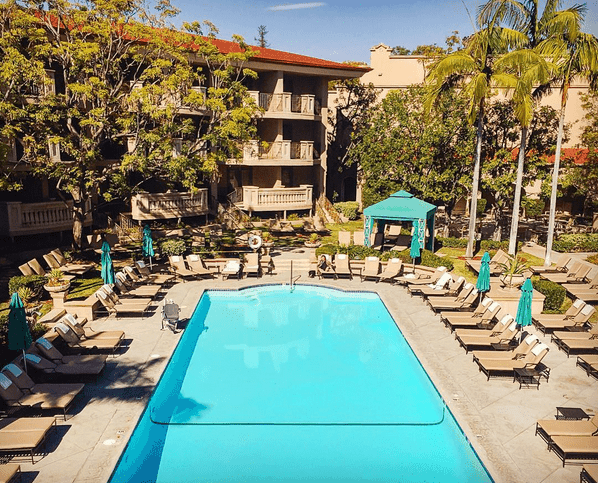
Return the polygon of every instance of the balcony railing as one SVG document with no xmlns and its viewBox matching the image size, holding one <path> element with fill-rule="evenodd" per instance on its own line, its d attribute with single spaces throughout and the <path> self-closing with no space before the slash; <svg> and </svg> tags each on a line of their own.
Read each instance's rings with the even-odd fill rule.
<svg viewBox="0 0 598 483">
<path fill-rule="evenodd" d="M 192 106 L 183 102 L 183 101 L 186 96 L 181 92 L 176 92 L 170 91 L 164 94 L 160 103 L 161 107 L 165 107 L 168 105 L 174 105 L 174 107 L 178 109 L 193 110 L 201 110 L 205 109 L 205 102 L 207 91 L 206 87 L 200 86 L 191 86 L 189 94 L 194 93 L 201 95 L 202 100 L 199 106 L 196 104 Z"/>
<path fill-rule="evenodd" d="M 188 192 L 162 193 L 152 194 L 146 193 L 134 195 L 131 202 L 132 208 L 132 218 L 135 220 L 149 220 L 179 218 L 204 215 L 208 213 L 208 189 L 200 189 L 197 193 L 193 194 Z"/>
<path fill-rule="evenodd" d="M 32 203 L 8 202 L 0 204 L 0 220 L 4 226 L 1 229 L 11 237 L 65 231 L 71 230 L 73 226 L 74 215 L 73 206 L 73 201 L 62 202 L 60 201 L 47 201 L 49 202 Z M 84 223 L 86 226 L 92 224 L 91 205 L 91 201 L 88 199 L 85 210 L 87 214 Z"/>
<path fill-rule="evenodd" d="M 242 200 L 240 203 L 244 209 L 250 212 L 269 211 L 303 210 L 312 208 L 313 185 L 300 185 L 299 187 L 285 188 L 261 188 L 253 186 L 244 186 Z"/>
<path fill-rule="evenodd" d="M 294 95 L 288 92 L 278 93 L 265 93 L 257 91 L 249 91 L 250 95 L 258 105 L 268 113 L 297 113 L 309 115 L 319 115 L 321 110 L 319 101 L 312 94 Z"/>
<path fill-rule="evenodd" d="M 314 141 L 305 141 L 293 142 L 289 140 L 277 141 L 270 144 L 267 147 L 261 146 L 257 140 L 252 140 L 245 144 L 243 152 L 243 160 L 247 161 L 272 160 L 276 159 L 283 160 L 292 160 L 313 161 L 314 157 Z"/>
</svg>

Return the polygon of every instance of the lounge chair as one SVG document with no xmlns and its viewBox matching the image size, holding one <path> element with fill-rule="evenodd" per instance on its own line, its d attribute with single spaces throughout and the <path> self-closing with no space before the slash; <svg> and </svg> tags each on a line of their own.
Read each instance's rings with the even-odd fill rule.
<svg viewBox="0 0 598 483">
<path fill-rule="evenodd" d="M 316 215 L 314 218 L 314 226 L 317 233 L 324 234 L 330 234 L 330 231 L 326 226 L 324 221 L 320 215 Z"/>
<path fill-rule="evenodd" d="M 512 376 L 516 369 L 533 369 L 540 364 L 542 360 L 549 351 L 549 347 L 545 344 L 540 342 L 539 344 L 535 344 L 533 348 L 521 358 L 505 360 L 491 359 L 475 359 L 480 371 L 486 375 L 488 380 L 492 377 Z"/>
<path fill-rule="evenodd" d="M 584 264 L 578 261 L 579 262 L 574 262 L 574 266 L 572 266 L 570 271 L 566 273 L 557 273 L 553 274 L 549 273 L 545 273 L 541 274 L 542 277 L 551 281 L 562 284 L 579 283 L 584 283 L 588 274 L 593 268 L 589 265 Z"/>
<path fill-rule="evenodd" d="M 582 470 L 580 474 L 580 483 L 598 483 L 598 465 L 583 465 Z"/>
<path fill-rule="evenodd" d="M 188 269 L 182 256 L 171 255 L 169 258 L 169 262 L 172 269 L 176 277 L 180 277 L 184 280 L 189 279 L 194 279 L 198 277 L 197 273 L 189 269 Z"/>
<path fill-rule="evenodd" d="M 27 264 L 34 273 L 35 274 L 39 275 L 46 276 L 50 275 L 50 272 L 47 272 L 41 265 L 38 261 L 38 260 L 34 258 L 28 261 Z M 76 277 L 74 276 L 76 275 L 68 274 L 64 274 L 63 279 L 67 280 L 71 280 Z"/>
<path fill-rule="evenodd" d="M 553 436 L 592 436 L 598 434 L 598 413 L 589 420 L 559 420 L 555 419 L 547 420 L 541 420 L 537 421 L 535 435 L 538 435 L 550 446 Z"/>
<path fill-rule="evenodd" d="M 20 271 L 23 276 L 29 276 L 36 275 L 36 273 L 27 262 L 18 267 Z"/>
<path fill-rule="evenodd" d="M 232 259 L 227 261 L 223 268 L 221 272 L 223 280 L 232 277 L 239 279 L 241 278 L 242 269 L 243 267 L 238 259 Z"/>
<path fill-rule="evenodd" d="M 568 271 L 567 267 L 572 260 L 572 256 L 561 255 L 558 263 L 552 266 L 547 267 L 543 266 L 530 266 L 529 268 L 534 274 L 567 272 Z"/>
<path fill-rule="evenodd" d="M 25 371 L 15 364 L 11 363 L 6 366 L 2 369 L 1 373 L 8 377 L 24 395 L 36 395 L 44 398 L 42 402 L 33 406 L 42 409 L 62 409 L 65 420 L 68 408 L 74 399 L 84 388 L 84 384 L 80 383 L 60 383 L 62 384 L 48 383 L 36 384 L 28 375 Z M 9 387 L 8 392 L 12 391 Z"/>
<path fill-rule="evenodd" d="M 337 277 L 335 269 L 331 259 L 330 255 L 326 254 L 322 254 L 317 262 L 316 267 L 316 273 L 319 279 L 324 278 L 330 277 L 336 279 Z"/>
<path fill-rule="evenodd" d="M 484 297 L 478 305 L 473 312 L 459 313 L 455 313 L 454 311 L 442 312 L 439 313 L 441 319 L 447 327 L 449 327 L 446 323 L 446 319 L 450 317 L 454 320 L 468 320 L 473 317 L 474 318 L 481 318 L 483 314 L 487 311 L 488 307 L 492 304 L 494 300 L 490 297 Z"/>
<path fill-rule="evenodd" d="M 550 448 L 561 460 L 564 467 L 567 462 L 577 463 L 594 461 L 598 459 L 598 436 L 553 436 Z"/>
<path fill-rule="evenodd" d="M 0 453 L 21 453 L 26 452 L 30 453 L 33 465 L 35 451 L 44 441 L 51 428 L 56 426 L 56 419 L 52 417 L 22 418 L 16 418 L 11 417 L 0 419 Z M 13 473 L 16 465 L 11 465 L 7 472 L 8 477 Z"/>
<path fill-rule="evenodd" d="M 365 246 L 365 235 L 363 231 L 357 231 L 353 232 L 353 239 L 354 245 L 359 246 Z"/>
<path fill-rule="evenodd" d="M 120 271 L 120 272 L 115 273 L 115 277 L 114 284 L 119 291 L 120 297 L 129 298 L 154 298 L 161 289 L 161 285 L 149 285 L 149 284 L 137 287 L 134 287 L 132 282 L 127 277 L 124 272 Z"/>
<path fill-rule="evenodd" d="M 422 291 L 426 289 L 439 291 L 445 288 L 452 279 L 451 274 L 445 271 L 435 283 L 425 284 L 417 283 L 407 284 L 407 288 L 408 292 L 412 295 L 422 295 Z"/>
<path fill-rule="evenodd" d="M 487 328 L 490 325 L 494 325 L 492 321 L 497 317 L 499 312 L 502 308 L 498 302 L 494 301 L 488 305 L 487 304 L 486 310 L 480 315 L 474 313 L 470 313 L 470 318 L 463 314 L 454 314 L 456 315 L 445 314 L 443 321 L 446 327 L 453 331 L 460 328 L 473 328 L 477 327 L 483 329 Z"/>
<path fill-rule="evenodd" d="M 32 367 L 39 372 L 48 375 L 66 377 L 96 376 L 101 373 L 105 366 L 105 360 L 99 359 L 95 361 L 88 360 L 84 362 L 70 363 L 55 363 L 37 354 L 26 353 L 25 356 L 27 367 Z M 16 360 L 22 365 L 22 356 Z"/>
<path fill-rule="evenodd" d="M 554 331 L 551 335 L 551 341 L 554 342 L 558 339 L 583 339 L 588 340 L 594 338 L 598 338 L 598 324 L 591 325 L 590 323 L 591 327 L 586 331 L 571 331 L 567 330 L 561 331 Z"/>
<path fill-rule="evenodd" d="M 352 244 L 351 243 L 351 232 L 347 231 L 339 231 L 338 236 L 338 241 L 339 245 L 347 247 Z"/>
<path fill-rule="evenodd" d="M 442 288 L 437 288 L 434 283 L 432 287 L 430 286 L 420 286 L 420 293 L 423 297 L 436 296 L 456 296 L 466 282 L 465 277 L 460 276 L 455 280 L 451 279 L 448 284 L 448 287 Z"/>
<path fill-rule="evenodd" d="M 129 267 L 124 268 L 125 273 L 138 283 L 147 283 L 147 282 L 160 285 L 173 283 L 175 279 L 175 275 L 161 273 L 155 274 L 151 272 L 143 260 L 137 260 L 135 263 L 135 267 L 140 274 L 135 273 L 135 270 Z"/>
<path fill-rule="evenodd" d="M 382 233 L 371 233 L 370 238 L 371 244 L 370 242 L 371 248 L 382 251 L 384 250 L 384 234 Z"/>
<path fill-rule="evenodd" d="M 550 320 L 549 319 L 532 316 L 532 320 L 534 324 L 542 333 L 547 334 L 556 330 L 562 329 L 575 330 L 584 330 L 586 324 L 595 312 L 595 307 L 586 304 L 576 316 L 572 318 L 566 318 Z"/>
<path fill-rule="evenodd" d="M 180 307 L 172 300 L 165 301 L 162 310 L 162 331 L 166 326 L 170 327 L 176 334 L 177 325 L 179 321 L 180 311 Z"/>
<path fill-rule="evenodd" d="M 370 256 L 365 258 L 365 265 L 361 273 L 361 281 L 367 280 L 369 278 L 373 278 L 379 281 L 380 275 L 380 261 L 378 257 L 374 256 Z"/>
<path fill-rule="evenodd" d="M 205 265 L 202 258 L 197 254 L 189 254 L 186 258 L 187 265 L 191 271 L 196 273 L 198 277 L 204 277 L 215 278 L 215 273 L 208 269 Z"/>
<path fill-rule="evenodd" d="M 34 343 L 36 351 L 45 358 L 56 364 L 83 364 L 87 363 L 100 364 L 104 364 L 108 356 L 103 354 L 75 355 L 63 355 L 50 341 L 43 337 L 39 337 Z"/>
<path fill-rule="evenodd" d="M 557 347 L 565 352 L 568 357 L 574 353 L 581 354 L 596 353 L 598 350 L 598 336 L 592 336 L 592 338 L 586 339 L 573 338 L 569 339 L 555 339 L 554 342 Z"/>
<path fill-rule="evenodd" d="M 488 337 L 498 335 L 502 333 L 515 319 L 511 314 L 505 314 L 494 327 L 488 329 L 478 328 L 457 328 L 455 331 L 455 337 L 465 336 L 482 337 Z"/>
<path fill-rule="evenodd" d="M 0 483 L 16 483 L 18 479 L 20 483 L 22 480 L 21 469 L 19 464 L 10 463 L 8 464 L 0 465 Z M 0 429 L 0 446 L 2 439 L 2 433 Z"/>
<path fill-rule="evenodd" d="M 499 334 L 487 336 L 469 335 L 457 335 L 456 338 L 461 346 L 465 349 L 466 353 L 476 348 L 486 348 L 493 347 L 493 343 L 495 345 L 507 346 L 512 343 L 513 339 L 519 330 L 515 321 L 512 321 L 510 325 Z"/>
<path fill-rule="evenodd" d="M 424 273 L 409 273 L 397 278 L 396 281 L 401 284 L 417 285 L 418 284 L 424 285 L 433 284 L 437 282 L 447 271 L 446 267 L 442 266 L 436 268 L 433 273 L 426 272 Z"/>
<path fill-rule="evenodd" d="M 58 269 L 67 274 L 82 275 L 94 268 L 94 264 L 82 264 L 68 263 L 61 251 L 56 249 L 43 256 L 44 259 L 51 269 Z"/>
<path fill-rule="evenodd" d="M 503 271 L 502 264 L 508 263 L 512 258 L 505 252 L 501 249 L 499 249 L 489 262 L 490 272 L 491 275 L 500 275 Z M 466 261 L 466 265 L 470 267 L 474 272 L 479 273 L 481 265 L 481 260 L 475 260 L 471 259 Z"/>
<path fill-rule="evenodd" d="M 144 314 L 148 309 L 151 303 L 151 298 L 148 302 L 147 299 L 126 299 L 115 301 L 114 298 L 103 290 L 99 289 L 95 294 L 98 299 L 110 315 L 114 315 L 117 317 L 122 314 L 138 314 L 143 317 Z"/>
<path fill-rule="evenodd" d="M 577 357 L 576 366 L 578 366 L 585 370 L 588 376 L 592 376 L 598 380 L 598 354 L 593 354 L 591 355 L 581 355 Z"/>
<path fill-rule="evenodd" d="M 472 352 L 474 362 L 479 359 L 494 360 L 516 360 L 524 358 L 532 349 L 535 346 L 540 343 L 539 337 L 534 334 L 528 334 L 520 344 L 511 351 L 481 350 L 477 350 Z"/>
<path fill-rule="evenodd" d="M 586 304 L 586 302 L 580 299 L 576 299 L 573 303 L 567 310 L 564 314 L 543 314 L 533 315 L 532 318 L 541 321 L 545 320 L 552 321 L 569 320 L 573 318 L 578 315 Z"/>
<path fill-rule="evenodd" d="M 566 283 L 562 285 L 567 291 L 575 296 L 579 293 L 584 295 L 589 294 L 598 293 L 598 272 L 588 283 Z"/>
<path fill-rule="evenodd" d="M 92 340 L 97 339 L 124 339 L 125 335 L 125 332 L 120 330 L 104 331 L 97 331 L 92 328 L 85 325 L 86 319 L 79 321 L 71 314 L 66 314 L 58 321 L 66 324 L 68 326 L 82 339 Z"/>
<path fill-rule="evenodd" d="M 427 301 L 434 312 L 446 310 L 473 310 L 473 305 L 479 297 L 478 294 L 478 290 L 471 284 L 466 284 L 458 296 L 452 299 L 440 296 L 436 297 L 428 297 Z M 464 294 L 466 298 L 463 298 Z"/>
<path fill-rule="evenodd" d="M 386 282 L 394 283 L 395 278 L 399 276 L 403 267 L 402 259 L 398 258 L 391 258 L 387 263 L 384 269 L 379 275 L 378 281 L 381 282 L 387 281 Z"/>
<path fill-rule="evenodd" d="M 259 255 L 257 252 L 245 253 L 245 260 L 243 264 L 243 272 L 248 276 L 253 275 L 257 277 L 262 276 L 260 263 L 259 259 Z"/>
<path fill-rule="evenodd" d="M 335 270 L 337 277 L 347 277 L 351 280 L 353 277 L 350 266 L 350 261 L 348 255 L 344 254 L 336 254 L 335 259 Z"/>
<path fill-rule="evenodd" d="M 63 322 L 60 322 L 55 325 L 54 329 L 62 338 L 71 349 L 92 350 L 109 350 L 113 352 L 119 347 L 124 339 L 124 332 L 122 337 L 107 338 L 105 339 L 95 338 L 89 339 L 80 337 L 74 330 Z"/>
</svg>

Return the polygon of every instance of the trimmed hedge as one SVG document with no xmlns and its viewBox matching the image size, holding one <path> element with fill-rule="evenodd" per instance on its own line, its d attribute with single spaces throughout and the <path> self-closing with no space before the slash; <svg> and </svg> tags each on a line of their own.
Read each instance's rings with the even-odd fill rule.
<svg viewBox="0 0 598 483">
<path fill-rule="evenodd" d="M 477 200 L 476 211 L 477 215 L 480 215 L 484 213 L 487 205 L 487 200 L 483 198 Z"/>
<path fill-rule="evenodd" d="M 560 252 L 593 252 L 598 251 L 598 234 L 561 234 L 553 244 L 553 250 Z"/>
<path fill-rule="evenodd" d="M 179 256 L 184 254 L 186 250 L 186 245 L 184 240 L 179 238 L 170 238 L 160 242 L 160 250 L 162 255 L 167 256 Z"/>
<path fill-rule="evenodd" d="M 526 197 L 522 197 L 521 204 L 525 211 L 527 217 L 535 218 L 539 216 L 543 213 L 545 206 L 544 200 L 538 199 L 534 199 Z"/>
<path fill-rule="evenodd" d="M 33 299 L 38 299 L 42 293 L 43 287 L 47 282 L 47 278 L 42 275 L 31 275 L 29 276 L 15 276 L 10 278 L 8 285 L 9 295 L 11 295 L 15 292 L 18 292 L 22 287 L 26 287 L 30 289 L 33 295 Z"/>
<path fill-rule="evenodd" d="M 463 238 L 449 237 L 445 238 L 441 237 L 436 237 L 436 241 L 440 246 L 450 248 L 467 248 L 467 239 Z"/>
<path fill-rule="evenodd" d="M 537 277 L 532 277 L 532 284 L 534 289 L 543 294 L 545 298 L 543 307 L 544 311 L 557 311 L 561 308 L 566 296 L 566 289 L 557 283 Z"/>
<path fill-rule="evenodd" d="M 359 203 L 355 201 L 348 201 L 346 202 L 340 202 L 333 205 L 337 212 L 342 213 L 347 219 L 352 220 L 357 220 L 359 217 Z"/>
</svg>

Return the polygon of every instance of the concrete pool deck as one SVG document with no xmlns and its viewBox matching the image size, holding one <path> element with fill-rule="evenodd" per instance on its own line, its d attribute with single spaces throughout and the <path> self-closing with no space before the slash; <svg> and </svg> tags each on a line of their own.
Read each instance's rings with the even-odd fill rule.
<svg viewBox="0 0 598 483">
<path fill-rule="evenodd" d="M 575 357 L 569 358 L 544 336 L 532 327 L 529 331 L 536 334 L 549 345 L 550 351 L 544 361 L 551 370 L 549 383 L 543 380 L 539 389 L 522 389 L 510 379 L 492 379 L 488 381 L 439 319 L 419 297 L 411 298 L 405 288 L 367 281 L 360 283 L 358 276 L 352 280 L 308 279 L 307 274 L 307 250 L 295 249 L 275 256 L 276 270 L 274 275 L 240 280 L 210 280 L 179 283 L 168 290 L 165 298 L 174 299 L 182 308 L 181 318 L 190 317 L 203 291 L 209 288 L 233 289 L 259 284 L 290 283 L 290 260 L 294 259 L 294 273 L 301 275 L 300 283 L 311 283 L 347 290 L 375 291 L 379 294 L 480 457 L 496 482 L 561 483 L 579 481 L 580 465 L 569 465 L 563 468 L 560 460 L 535 433 L 535 422 L 540 419 L 553 419 L 558 406 L 580 407 L 593 415 L 598 409 L 598 382 L 575 365 Z M 127 347 L 114 357 L 110 357 L 103 373 L 97 380 L 88 382 L 82 394 L 77 398 L 67 421 L 59 420 L 57 430 L 52 433 L 42 448 L 44 454 L 35 456 L 35 465 L 23 456 L 12 460 L 20 464 L 23 472 L 23 482 L 49 483 L 61 482 L 106 483 L 182 333 L 175 334 L 168 329 L 161 331 L 161 313 L 157 310 L 148 317 L 105 318 L 93 322 L 94 327 L 103 330 L 121 329 L 126 331 Z"/>
</svg>

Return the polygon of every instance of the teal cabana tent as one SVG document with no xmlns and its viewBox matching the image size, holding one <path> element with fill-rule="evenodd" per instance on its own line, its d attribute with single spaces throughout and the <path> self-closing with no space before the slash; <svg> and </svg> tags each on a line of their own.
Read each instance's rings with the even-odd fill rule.
<svg viewBox="0 0 598 483">
<path fill-rule="evenodd" d="M 433 250 L 434 236 L 434 218 L 437 207 L 434 205 L 416 198 L 411 194 L 402 190 L 384 200 L 369 207 L 364 210 L 364 232 L 366 245 L 371 246 L 371 235 L 373 231 L 375 222 L 378 226 L 377 232 L 384 232 L 384 227 L 388 221 L 418 221 L 418 238 L 420 243 L 420 247 L 424 247 L 429 250 Z M 431 235 L 424 246 L 425 239 L 426 228 Z"/>
</svg>

